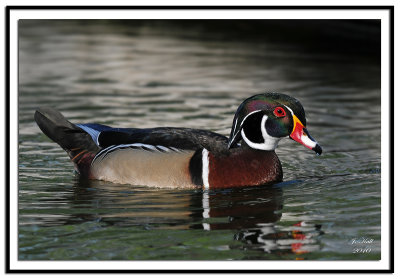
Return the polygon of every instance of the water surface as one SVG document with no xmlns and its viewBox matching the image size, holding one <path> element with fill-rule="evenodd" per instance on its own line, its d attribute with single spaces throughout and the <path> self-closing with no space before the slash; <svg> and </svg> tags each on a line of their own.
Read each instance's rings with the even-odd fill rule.
<svg viewBox="0 0 400 279">
<path fill-rule="evenodd" d="M 328 22 L 332 34 L 314 24 L 291 24 L 287 22 L 228 22 L 216 24 L 199 22 L 109 21 L 44 21 L 22 20 L 19 24 L 19 260 L 363 260 L 380 260 L 380 166 L 380 69 L 374 42 L 361 34 L 376 35 L 376 25 Z M 259 187 L 213 191 L 193 190 L 169 190 L 80 179 L 75 173 L 66 153 L 42 133 L 33 121 L 34 110 L 42 105 L 59 109 L 73 123 L 95 122 L 120 127 L 175 126 L 208 129 L 229 136 L 233 117 L 238 105 L 249 96 L 266 91 L 282 92 L 298 98 L 306 109 L 308 130 L 324 149 L 322 157 L 289 139 L 282 140 L 277 150 L 284 172 L 284 181 L 272 187 Z M 374 240 L 367 245 L 354 242 L 363 239 Z M 357 36 L 347 36 L 358 28 Z"/>
</svg>

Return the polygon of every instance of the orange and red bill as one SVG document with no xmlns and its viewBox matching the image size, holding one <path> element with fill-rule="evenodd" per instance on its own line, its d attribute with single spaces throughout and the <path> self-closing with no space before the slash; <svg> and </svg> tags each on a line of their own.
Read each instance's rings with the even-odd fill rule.
<svg viewBox="0 0 400 279">
<path fill-rule="evenodd" d="M 297 117 L 293 114 L 293 123 L 294 121 L 292 133 L 290 134 L 290 138 L 300 143 L 310 149 L 316 152 L 316 154 L 321 155 L 322 151 L 322 149 L 318 142 L 313 139 L 306 128 Z"/>
</svg>

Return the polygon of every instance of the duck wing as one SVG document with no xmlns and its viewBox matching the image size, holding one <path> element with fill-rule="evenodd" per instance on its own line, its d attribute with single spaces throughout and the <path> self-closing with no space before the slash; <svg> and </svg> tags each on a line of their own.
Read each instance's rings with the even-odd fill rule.
<svg viewBox="0 0 400 279">
<path fill-rule="evenodd" d="M 132 144 L 143 144 L 145 148 L 151 146 L 161 150 L 163 147 L 172 148 L 183 150 L 197 150 L 201 148 L 205 148 L 208 150 L 227 150 L 228 138 L 220 134 L 205 130 L 186 128 L 168 127 L 146 128 L 142 129 L 134 128 L 114 128 L 104 125 L 88 123 L 89 124 L 77 124 L 77 126 L 92 136 L 93 141 L 101 148 L 105 148 L 113 146 Z"/>
</svg>

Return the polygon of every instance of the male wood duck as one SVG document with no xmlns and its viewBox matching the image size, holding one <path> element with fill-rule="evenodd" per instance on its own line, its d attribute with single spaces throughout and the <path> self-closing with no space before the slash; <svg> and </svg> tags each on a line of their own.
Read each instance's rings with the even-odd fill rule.
<svg viewBox="0 0 400 279">
<path fill-rule="evenodd" d="M 282 181 L 283 174 L 281 164 L 274 150 L 281 139 L 288 136 L 292 139 L 315 151 L 318 155 L 322 153 L 322 148 L 310 135 L 306 128 L 305 112 L 299 101 L 287 95 L 276 93 L 265 93 L 256 95 L 244 100 L 237 110 L 233 120 L 233 124 L 229 139 L 222 135 L 210 131 L 186 128 L 161 127 L 144 129 L 132 128 L 114 128 L 99 124 L 73 124 L 65 119 L 61 112 L 48 108 L 42 108 L 36 111 L 35 120 L 43 132 L 51 139 L 57 143 L 68 153 L 78 173 L 83 177 L 125 184 L 178 188 L 190 188 L 201 187 L 209 189 L 265 185 Z"/>
</svg>

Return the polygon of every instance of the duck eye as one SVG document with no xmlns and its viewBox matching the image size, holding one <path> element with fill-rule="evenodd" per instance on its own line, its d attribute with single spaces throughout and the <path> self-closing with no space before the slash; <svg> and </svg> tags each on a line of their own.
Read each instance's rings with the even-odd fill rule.
<svg viewBox="0 0 400 279">
<path fill-rule="evenodd" d="M 282 117 L 286 116 L 286 114 L 285 110 L 281 107 L 276 107 L 278 108 L 275 108 L 273 112 L 276 117 Z"/>
</svg>

